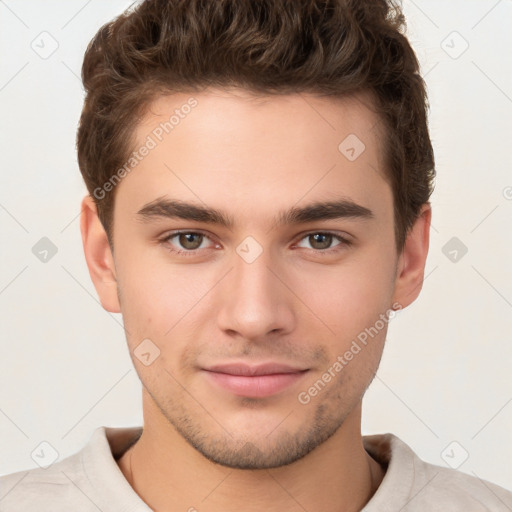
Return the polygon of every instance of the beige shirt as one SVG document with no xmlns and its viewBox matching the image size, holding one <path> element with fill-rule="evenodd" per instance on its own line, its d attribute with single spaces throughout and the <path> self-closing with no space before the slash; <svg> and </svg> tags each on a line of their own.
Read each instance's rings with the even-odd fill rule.
<svg viewBox="0 0 512 512">
<path fill-rule="evenodd" d="M 38 468 L 14 473 L 0 477 L 0 512 L 147 512 L 151 511 L 131 487 L 118 466 L 116 461 L 141 434 L 142 427 L 118 428 L 99 427 L 94 432 L 86 446 L 78 452 L 45 468 Z M 364 508 L 362 512 L 424 512 L 428 511 L 471 512 L 489 511 L 512 512 L 512 493 L 498 486 L 461 472 L 427 463 L 418 458 L 408 445 L 391 433 L 363 437 L 364 447 L 370 455 L 387 469 L 383 481 L 374 495 Z"/>
</svg>

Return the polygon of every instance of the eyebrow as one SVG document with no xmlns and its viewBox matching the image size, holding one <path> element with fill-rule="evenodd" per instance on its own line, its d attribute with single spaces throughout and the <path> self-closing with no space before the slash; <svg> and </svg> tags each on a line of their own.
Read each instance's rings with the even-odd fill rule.
<svg viewBox="0 0 512 512">
<path fill-rule="evenodd" d="M 160 197 L 142 207 L 136 214 L 138 219 L 142 222 L 149 222 L 156 218 L 170 218 L 201 222 L 211 224 L 217 224 L 230 229 L 234 226 L 234 219 L 230 216 L 217 209 L 165 197 Z M 288 210 L 278 213 L 276 220 L 276 225 L 297 224 L 315 221 L 341 218 L 364 219 L 370 219 L 375 216 L 371 210 L 348 199 L 338 199 L 340 200 L 322 202 L 318 201 L 303 207 L 293 207 Z"/>
</svg>

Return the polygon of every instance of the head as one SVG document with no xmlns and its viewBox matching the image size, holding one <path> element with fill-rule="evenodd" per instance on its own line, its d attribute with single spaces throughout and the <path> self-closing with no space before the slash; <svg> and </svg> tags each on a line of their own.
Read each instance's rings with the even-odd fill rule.
<svg viewBox="0 0 512 512">
<path fill-rule="evenodd" d="M 144 388 L 145 412 L 177 432 L 207 458 L 226 465 L 243 468 L 275 467 L 300 459 L 335 434 L 357 408 L 378 367 L 392 310 L 408 306 L 420 292 L 427 250 L 434 162 L 427 124 L 425 87 L 412 49 L 403 34 L 404 21 L 399 8 L 384 1 L 320 0 L 217 0 L 147 0 L 100 29 L 87 49 L 82 72 L 86 96 L 77 138 L 79 165 L 90 195 L 84 199 L 81 226 L 89 271 L 105 309 L 123 314 L 130 353 Z M 231 362 L 285 364 L 297 371 L 293 382 L 269 394 L 234 392 L 212 369 Z M 140 352 L 152 354 L 143 363 Z"/>
</svg>

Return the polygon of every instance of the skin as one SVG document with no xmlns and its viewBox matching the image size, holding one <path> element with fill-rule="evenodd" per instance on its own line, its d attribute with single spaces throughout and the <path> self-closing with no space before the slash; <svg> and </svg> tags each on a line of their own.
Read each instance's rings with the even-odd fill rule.
<svg viewBox="0 0 512 512">
<path fill-rule="evenodd" d="M 388 323 L 307 404 L 299 403 L 298 394 L 308 390 L 351 345 L 353 340 L 395 305 L 402 309 L 415 300 L 421 289 L 428 248 L 431 212 L 428 203 L 423 207 L 399 254 L 395 247 L 392 192 L 383 170 L 379 119 L 367 106 L 370 99 L 363 95 L 336 100 L 305 94 L 257 97 L 243 90 L 210 90 L 191 95 L 183 93 L 157 98 L 135 131 L 137 149 L 154 129 L 193 95 L 199 103 L 115 188 L 113 254 L 91 198 L 83 199 L 81 223 L 83 245 L 90 274 L 105 310 L 123 314 L 130 354 L 143 387 L 144 432 L 138 442 L 118 460 L 119 467 L 137 493 L 154 510 L 250 511 L 273 510 L 334 512 L 360 510 L 377 489 L 386 471 L 364 449 L 360 430 L 362 398 L 379 365 Z M 219 387 L 202 368 L 231 361 L 254 363 L 274 361 L 307 370 L 291 385 L 273 396 L 249 399 Z M 136 212 L 162 195 L 219 210 L 233 219 L 233 226 L 163 217 L 142 221 Z M 345 198 L 372 211 L 372 218 L 346 217 L 278 225 L 274 219 L 282 210 Z M 356 134 L 367 149 L 352 163 L 337 148 L 349 134 Z M 150 339 L 161 353 L 148 367 L 133 354 L 143 339 Z M 236 250 L 248 235 L 257 241 L 263 252 L 249 264 Z M 193 237 L 196 249 L 178 236 L 162 241 L 178 229 L 206 235 Z M 309 236 L 327 231 L 337 236 L 328 239 Z M 178 254 L 172 250 L 192 251 L 192 256 Z M 338 234 L 351 243 L 339 242 Z"/>
</svg>

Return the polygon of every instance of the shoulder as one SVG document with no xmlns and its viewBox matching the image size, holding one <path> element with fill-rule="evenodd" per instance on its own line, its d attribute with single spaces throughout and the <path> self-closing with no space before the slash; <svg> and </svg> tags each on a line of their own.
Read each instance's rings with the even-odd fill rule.
<svg viewBox="0 0 512 512">
<path fill-rule="evenodd" d="M 95 506 L 91 503 L 81 490 L 88 487 L 85 474 L 80 471 L 80 452 L 45 468 L 36 468 L 17 472 L 0 477 L 0 511 L 5 512 L 32 512 L 44 510 L 51 507 L 52 512 L 58 512 L 72 509 L 81 511 L 98 510 Z"/>
<path fill-rule="evenodd" d="M 512 492 L 478 477 L 457 470 L 428 463 L 420 459 L 406 443 L 391 433 L 364 437 L 365 448 L 372 457 L 388 466 L 384 479 L 365 509 L 365 512 L 398 510 L 407 511 L 435 511 L 442 504 L 443 508 L 455 512 L 510 512 L 512 508 Z"/>
<path fill-rule="evenodd" d="M 142 432 L 141 427 L 125 428 L 98 427 L 94 432 L 86 445 L 79 451 L 47 467 L 36 468 L 13 473 L 0 477 L 0 512 L 70 512 L 97 512 L 101 510 L 116 512 L 128 510 L 146 512 L 150 510 L 132 489 L 117 464 L 116 459 Z"/>
<path fill-rule="evenodd" d="M 475 476 L 466 474 L 451 468 L 445 468 L 422 461 L 417 466 L 419 471 L 423 474 L 421 478 L 424 488 L 418 489 L 416 502 L 431 503 L 442 503 L 454 510 L 481 512 L 489 511 L 498 512 L 512 512 L 512 493 L 497 485 Z"/>
</svg>

